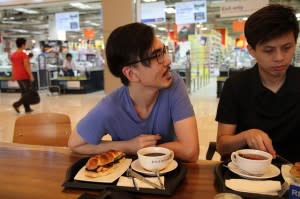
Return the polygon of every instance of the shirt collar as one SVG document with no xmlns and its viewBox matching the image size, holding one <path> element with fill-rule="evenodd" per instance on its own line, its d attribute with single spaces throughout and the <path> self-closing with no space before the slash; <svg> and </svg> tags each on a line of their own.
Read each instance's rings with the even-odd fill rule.
<svg viewBox="0 0 300 199">
<path fill-rule="evenodd" d="M 298 77 L 295 77 L 295 75 L 297 75 L 294 70 L 294 66 L 290 65 L 286 73 L 286 78 L 284 83 L 280 89 L 277 93 L 278 94 L 282 93 L 283 92 L 293 93 L 296 92 L 298 93 L 300 89 L 300 84 L 299 86 L 297 81 L 296 81 Z M 261 81 L 258 68 L 258 64 L 255 64 L 255 65 L 252 69 L 251 75 L 254 82 L 253 87 L 255 94 L 258 95 L 262 93 L 263 92 L 269 91 L 268 89 L 264 87 Z"/>
</svg>

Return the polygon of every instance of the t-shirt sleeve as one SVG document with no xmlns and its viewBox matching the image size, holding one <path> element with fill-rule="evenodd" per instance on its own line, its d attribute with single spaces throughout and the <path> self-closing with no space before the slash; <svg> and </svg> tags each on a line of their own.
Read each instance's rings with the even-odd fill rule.
<svg viewBox="0 0 300 199">
<path fill-rule="evenodd" d="M 174 73 L 174 83 L 172 86 L 172 91 L 170 95 L 171 101 L 171 114 L 174 122 L 185 119 L 194 115 L 194 111 L 188 95 L 186 87 L 183 80 L 178 74 Z"/>
<path fill-rule="evenodd" d="M 222 93 L 219 100 L 218 109 L 217 107 L 216 121 L 227 124 L 236 124 L 237 122 L 237 111 L 234 92 L 233 83 L 234 85 L 233 81 L 230 80 L 232 79 L 227 79 L 224 84 L 222 91 Z"/>
<path fill-rule="evenodd" d="M 105 110 L 105 106 L 103 102 L 101 101 L 84 117 L 80 120 L 76 127 L 76 129 L 79 134 L 87 143 L 92 144 L 97 144 L 101 142 L 102 137 L 106 134 L 105 121 L 107 110 Z"/>
</svg>

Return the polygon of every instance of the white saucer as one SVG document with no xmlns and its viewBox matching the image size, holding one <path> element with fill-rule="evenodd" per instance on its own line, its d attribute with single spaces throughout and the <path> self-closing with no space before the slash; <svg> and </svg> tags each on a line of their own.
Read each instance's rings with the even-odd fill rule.
<svg viewBox="0 0 300 199">
<path fill-rule="evenodd" d="M 260 176 L 247 175 L 247 174 L 241 172 L 241 170 L 235 165 L 231 162 L 229 162 L 228 165 L 229 170 L 238 175 L 245 178 L 252 179 L 266 179 L 275 177 L 279 175 L 280 173 L 280 169 L 274 165 L 272 163 L 270 166 L 267 170 L 264 175 Z"/>
<path fill-rule="evenodd" d="M 140 164 L 138 159 L 134 160 L 131 164 L 132 169 L 140 173 L 147 174 L 145 175 L 155 176 L 155 173 L 144 169 Z M 162 175 L 168 172 L 172 171 L 177 168 L 178 164 L 174 159 L 166 168 L 160 171 L 161 176 Z"/>
</svg>

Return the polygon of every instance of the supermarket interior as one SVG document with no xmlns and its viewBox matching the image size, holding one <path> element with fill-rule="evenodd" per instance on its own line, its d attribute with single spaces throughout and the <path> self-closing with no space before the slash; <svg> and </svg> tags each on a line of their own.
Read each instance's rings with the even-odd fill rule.
<svg viewBox="0 0 300 199">
<path fill-rule="evenodd" d="M 196 114 L 201 151 L 200 158 L 205 159 L 204 155 L 209 142 L 215 141 L 217 128 L 215 117 L 218 101 L 224 81 L 233 73 L 253 66 L 256 60 L 249 55 L 247 48 L 247 44 L 243 31 L 244 25 L 248 16 L 256 10 L 268 4 L 281 4 L 291 6 L 296 10 L 298 19 L 300 20 L 300 0 L 200 0 L 196 1 L 178 0 L 128 0 L 124 1 L 108 0 L 80 0 L 74 1 L 46 0 L 42 1 L 26 0 L 11 0 L 9 1 L 0 1 L 0 113 L 1 120 L 0 127 L 0 141 L 11 142 L 15 119 L 18 117 L 11 106 L 13 102 L 19 95 L 19 87 L 16 81 L 11 80 L 11 65 L 10 56 L 16 49 L 15 39 L 23 36 L 27 41 L 26 54 L 32 54 L 30 62 L 35 79 L 34 86 L 38 89 L 41 96 L 41 103 L 32 107 L 37 112 L 45 112 L 50 111 L 67 113 L 71 117 L 72 127 L 97 103 L 107 94 L 111 91 L 110 86 L 116 87 L 121 84 L 114 79 L 106 78 L 111 74 L 106 70 L 105 51 L 105 40 L 119 19 L 127 15 L 134 21 L 139 21 L 152 26 L 160 39 L 168 48 L 172 63 L 171 69 L 177 72 L 184 80 L 189 93 Z M 63 72 L 62 67 L 68 53 L 72 55 L 75 66 L 72 75 L 67 75 Z M 300 67 L 300 41 L 292 64 Z M 127 3 L 131 8 L 129 14 L 120 8 L 120 4 Z"/>
</svg>

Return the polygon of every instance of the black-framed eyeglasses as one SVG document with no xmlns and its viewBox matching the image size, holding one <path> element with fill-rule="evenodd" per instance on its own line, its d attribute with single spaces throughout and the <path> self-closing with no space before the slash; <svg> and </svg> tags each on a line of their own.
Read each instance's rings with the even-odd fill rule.
<svg viewBox="0 0 300 199">
<path fill-rule="evenodd" d="M 131 62 L 125 65 L 132 65 L 137 63 L 146 61 L 151 60 L 155 58 L 156 58 L 158 64 L 163 64 L 164 60 L 166 54 L 168 54 L 168 47 L 164 45 L 163 48 L 157 49 L 152 52 L 149 56 L 142 59 Z"/>
</svg>

